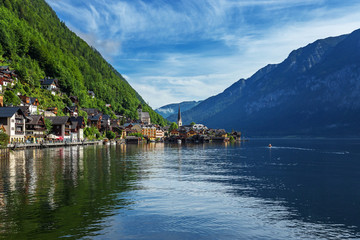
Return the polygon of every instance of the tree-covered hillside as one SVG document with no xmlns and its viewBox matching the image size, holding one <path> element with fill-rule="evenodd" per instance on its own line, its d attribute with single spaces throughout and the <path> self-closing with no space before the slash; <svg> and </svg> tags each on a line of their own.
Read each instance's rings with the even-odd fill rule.
<svg viewBox="0 0 360 240">
<path fill-rule="evenodd" d="M 47 107 L 53 103 L 60 107 L 68 103 L 68 96 L 72 95 L 78 96 L 81 107 L 97 107 L 106 113 L 110 113 L 104 104 L 111 104 L 112 110 L 132 118 L 136 118 L 136 108 L 141 103 L 144 111 L 149 111 L 153 123 L 166 124 L 165 120 L 151 109 L 139 95 L 113 67 L 108 64 L 98 52 L 66 27 L 64 23 L 59 20 L 55 13 L 44 0 L 0 0 L 0 65 L 8 65 L 18 73 L 20 82 L 16 88 L 30 96 L 35 96 L 39 98 L 41 104 Z M 44 91 L 39 89 L 40 85 L 39 80 L 45 77 L 53 77 L 59 79 L 60 88 L 67 96 L 53 97 Z M 93 99 L 88 96 L 88 90 L 93 91 L 97 96 Z"/>
</svg>

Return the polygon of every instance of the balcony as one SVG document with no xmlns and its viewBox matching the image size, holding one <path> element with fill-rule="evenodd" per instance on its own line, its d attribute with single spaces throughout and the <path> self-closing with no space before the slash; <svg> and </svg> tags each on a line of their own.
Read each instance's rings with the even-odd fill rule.
<svg viewBox="0 0 360 240">
<path fill-rule="evenodd" d="M 24 131 L 15 131 L 15 134 L 18 135 L 24 135 Z"/>
</svg>

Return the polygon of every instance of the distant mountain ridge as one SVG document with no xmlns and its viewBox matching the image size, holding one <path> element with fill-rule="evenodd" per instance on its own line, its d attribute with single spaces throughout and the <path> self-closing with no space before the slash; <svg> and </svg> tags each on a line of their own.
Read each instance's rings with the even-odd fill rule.
<svg viewBox="0 0 360 240">
<path fill-rule="evenodd" d="M 302 48 L 292 51 L 282 63 L 268 65 L 258 71 L 248 79 L 241 79 L 219 94 L 209 98 L 190 110 L 182 113 L 182 117 L 185 124 L 190 122 L 203 123 L 213 128 L 225 128 L 229 131 L 233 129 L 241 130 L 246 134 L 255 136 L 285 136 L 294 135 L 317 136 L 360 136 L 360 127 L 358 123 L 360 119 L 360 29 L 350 34 L 318 40 Z"/>
<path fill-rule="evenodd" d="M 184 101 L 180 103 L 175 103 L 166 105 L 156 109 L 154 110 L 163 117 L 166 118 L 172 115 L 173 114 L 177 114 L 179 106 L 180 104 L 181 111 L 185 111 L 189 110 L 194 107 L 201 103 L 201 101 Z"/>
</svg>

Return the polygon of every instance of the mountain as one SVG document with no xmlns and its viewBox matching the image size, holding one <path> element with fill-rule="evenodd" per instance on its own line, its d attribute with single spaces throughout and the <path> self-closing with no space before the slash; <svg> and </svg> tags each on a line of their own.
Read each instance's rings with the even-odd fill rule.
<svg viewBox="0 0 360 240">
<path fill-rule="evenodd" d="M 183 101 L 185 102 L 170 104 L 166 105 L 156 109 L 154 110 L 163 117 L 166 118 L 173 114 L 177 114 L 179 106 L 180 104 L 181 111 L 185 111 L 189 110 L 194 107 L 198 105 L 202 101 Z"/>
<path fill-rule="evenodd" d="M 56 14 L 44 0 L 0 0 L 0 65 L 9 65 L 19 76 L 20 81 L 13 90 L 31 96 L 38 97 L 42 107 L 57 107 L 61 110 L 70 103 L 68 96 L 73 95 L 78 96 L 81 107 L 93 107 L 101 109 L 104 113 L 120 113 L 132 118 L 137 118 L 136 109 L 140 103 L 144 111 L 148 111 L 153 122 L 165 124 L 165 120 L 151 109 L 140 96 L 129 84 L 100 54 L 97 50 L 90 46 L 73 32 L 68 29 L 64 23 L 60 21 Z M 63 96 L 53 96 L 41 89 L 39 80 L 47 77 L 58 78 Z M 96 97 L 92 99 L 88 94 L 89 90 L 94 92 Z M 111 104 L 111 110 L 105 107 L 105 104 Z M 5 94 L 5 102 L 10 99 Z"/>
<path fill-rule="evenodd" d="M 360 30 L 356 30 L 350 34 L 318 40 L 302 48 L 293 51 L 282 63 L 269 65 L 261 69 L 248 79 L 241 79 L 221 93 L 209 98 L 190 110 L 182 113 L 183 122 L 188 123 L 193 121 L 197 123 L 205 123 L 208 127 L 242 130 L 246 135 L 255 136 L 288 136 L 292 135 L 315 136 L 360 136 Z"/>
</svg>

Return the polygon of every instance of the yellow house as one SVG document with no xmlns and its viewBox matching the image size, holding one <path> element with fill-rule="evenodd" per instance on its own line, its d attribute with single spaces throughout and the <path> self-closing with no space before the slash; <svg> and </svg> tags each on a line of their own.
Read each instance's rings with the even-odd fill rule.
<svg viewBox="0 0 360 240">
<path fill-rule="evenodd" d="M 142 128 L 142 134 L 143 136 L 147 136 L 150 139 L 156 139 L 156 127 L 152 126 L 145 126 L 143 127 Z"/>
</svg>

